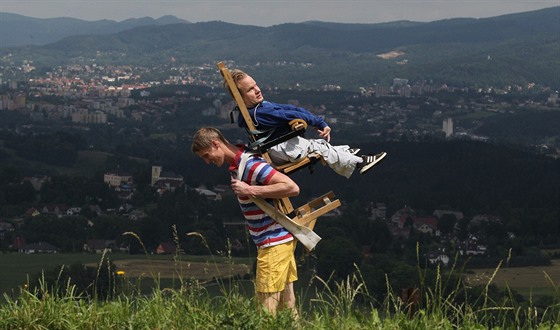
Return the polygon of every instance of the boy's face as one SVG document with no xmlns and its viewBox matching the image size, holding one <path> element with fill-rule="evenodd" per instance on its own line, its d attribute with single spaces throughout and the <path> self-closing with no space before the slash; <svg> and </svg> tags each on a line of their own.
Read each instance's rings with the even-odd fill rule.
<svg viewBox="0 0 560 330">
<path fill-rule="evenodd" d="M 239 90 L 245 104 L 247 108 L 252 108 L 264 100 L 263 96 L 260 89 L 253 78 L 247 74 L 246 76 L 237 82 L 237 87 Z"/>
<path fill-rule="evenodd" d="M 218 141 L 213 141 L 211 146 L 196 153 L 200 157 L 204 160 L 206 164 L 214 163 L 218 168 L 223 165 L 225 161 L 224 154 L 222 150 Z"/>
</svg>

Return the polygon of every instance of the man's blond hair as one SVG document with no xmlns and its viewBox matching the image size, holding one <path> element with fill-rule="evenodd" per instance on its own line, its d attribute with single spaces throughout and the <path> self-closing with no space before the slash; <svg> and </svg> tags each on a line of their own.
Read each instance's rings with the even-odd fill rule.
<svg viewBox="0 0 560 330">
<path fill-rule="evenodd" d="M 208 148 L 212 146 L 212 142 L 218 140 L 225 144 L 229 143 L 227 140 L 219 130 L 213 127 L 201 127 L 193 136 L 193 140 L 192 144 L 191 149 L 193 153 L 197 153 Z"/>
</svg>

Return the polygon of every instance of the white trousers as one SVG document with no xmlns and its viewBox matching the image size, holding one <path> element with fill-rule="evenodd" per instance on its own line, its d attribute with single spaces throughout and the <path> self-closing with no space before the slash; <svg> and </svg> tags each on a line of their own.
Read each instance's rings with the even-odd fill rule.
<svg viewBox="0 0 560 330">
<path fill-rule="evenodd" d="M 306 139 L 298 136 L 270 148 L 268 152 L 274 165 L 282 165 L 290 162 L 294 162 L 313 153 L 319 154 L 328 165 L 338 174 L 348 178 L 350 177 L 355 169 L 357 164 L 363 161 L 361 157 L 356 156 L 349 152 L 349 145 L 333 146 L 323 139 Z"/>
</svg>

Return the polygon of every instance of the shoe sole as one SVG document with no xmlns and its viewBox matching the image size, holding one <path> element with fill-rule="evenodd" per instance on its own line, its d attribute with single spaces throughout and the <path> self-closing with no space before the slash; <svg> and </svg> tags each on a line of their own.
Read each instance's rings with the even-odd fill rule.
<svg viewBox="0 0 560 330">
<path fill-rule="evenodd" d="M 373 166 L 377 164 L 385 158 L 387 154 L 385 151 L 376 161 L 366 165 L 360 169 L 360 174 L 363 174 L 373 167 Z"/>
</svg>

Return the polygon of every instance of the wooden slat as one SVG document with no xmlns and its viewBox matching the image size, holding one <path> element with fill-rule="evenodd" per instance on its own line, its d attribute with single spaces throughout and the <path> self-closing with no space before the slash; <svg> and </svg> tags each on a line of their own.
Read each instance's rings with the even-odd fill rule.
<svg viewBox="0 0 560 330">
<path fill-rule="evenodd" d="M 331 191 L 317 198 L 302 206 L 297 208 L 296 212 L 296 216 L 293 220 L 299 224 L 304 225 L 312 229 L 313 229 L 317 218 L 341 206 L 341 202 L 337 199 L 333 200 L 335 197 L 334 193 Z"/>
<path fill-rule="evenodd" d="M 255 130 L 254 124 L 246 106 L 240 93 L 237 87 L 234 82 L 230 72 L 221 61 L 217 65 L 220 71 L 220 72 L 228 86 L 233 96 L 234 100 L 239 108 L 249 130 Z M 254 139 L 254 136 L 251 137 Z"/>
</svg>

